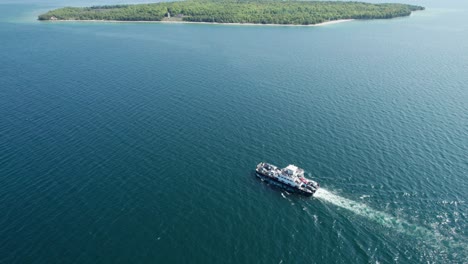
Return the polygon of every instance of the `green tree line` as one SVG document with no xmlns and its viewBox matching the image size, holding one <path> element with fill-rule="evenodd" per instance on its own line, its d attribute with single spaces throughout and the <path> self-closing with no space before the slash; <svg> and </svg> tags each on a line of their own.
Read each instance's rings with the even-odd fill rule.
<svg viewBox="0 0 468 264">
<path fill-rule="evenodd" d="M 39 20 L 57 19 L 62 20 L 107 20 L 130 21 L 163 21 L 169 12 L 171 16 L 179 16 L 183 21 L 202 22 L 235 23 L 282 24 L 299 24 L 306 25 L 341 19 L 381 19 L 398 17 L 410 15 L 412 11 L 423 10 L 423 7 L 403 4 L 375 4 L 359 2 L 285 1 L 258 1 L 254 2 L 243 0 L 219 1 L 189 0 L 189 1 L 154 3 L 156 4 L 116 5 L 98 6 L 81 8 L 75 7 L 67 7 L 53 10 L 39 16 Z"/>
</svg>

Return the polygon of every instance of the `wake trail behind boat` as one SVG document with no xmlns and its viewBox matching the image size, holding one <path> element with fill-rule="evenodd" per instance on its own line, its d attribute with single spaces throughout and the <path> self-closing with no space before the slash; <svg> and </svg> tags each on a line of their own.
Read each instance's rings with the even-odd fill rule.
<svg viewBox="0 0 468 264">
<path fill-rule="evenodd" d="M 323 188 L 319 188 L 313 197 L 348 210 L 356 214 L 369 219 L 386 227 L 394 229 L 399 232 L 424 239 L 432 245 L 436 247 L 440 246 L 442 241 L 446 240 L 446 238 L 440 235 L 438 235 L 429 229 L 412 224 L 404 220 L 374 209 L 364 204 L 342 197 Z M 465 249 L 467 245 L 458 245 Z"/>
<path fill-rule="evenodd" d="M 405 224 L 406 222 L 401 220 L 386 213 L 375 210 L 362 203 L 357 202 L 340 196 L 333 193 L 323 188 L 319 188 L 315 194 L 314 197 L 327 202 L 331 203 L 335 205 L 353 212 L 359 215 L 367 218 L 388 227 L 400 227 L 399 224 Z"/>
</svg>

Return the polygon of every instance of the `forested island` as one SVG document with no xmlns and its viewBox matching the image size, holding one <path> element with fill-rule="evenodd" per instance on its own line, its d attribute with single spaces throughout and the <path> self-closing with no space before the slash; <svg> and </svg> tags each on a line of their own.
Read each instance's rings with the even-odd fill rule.
<svg viewBox="0 0 468 264">
<path fill-rule="evenodd" d="M 346 19 L 385 19 L 410 15 L 412 11 L 423 10 L 424 7 L 412 5 L 392 3 L 380 4 L 374 4 L 361 2 L 321 1 L 247 1 L 237 0 L 226 1 L 188 0 L 175 2 L 165 2 L 150 4 L 120 5 L 111 5 L 87 7 L 66 7 L 53 10 L 39 16 L 38 20 L 93 20 L 116 21 L 176 21 L 222 23 L 284 24 L 303 25 L 311 25 L 331 21 Z"/>
</svg>

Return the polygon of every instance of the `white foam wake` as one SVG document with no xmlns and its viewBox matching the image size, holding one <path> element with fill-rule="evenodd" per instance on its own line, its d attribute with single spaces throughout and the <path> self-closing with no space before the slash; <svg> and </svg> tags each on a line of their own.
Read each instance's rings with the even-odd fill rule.
<svg viewBox="0 0 468 264">
<path fill-rule="evenodd" d="M 386 227 L 391 228 L 398 232 L 422 239 L 429 245 L 435 248 L 445 247 L 449 245 L 449 248 L 456 249 L 467 250 L 468 248 L 467 244 L 460 242 L 460 243 L 451 241 L 435 230 L 430 230 L 426 228 L 410 223 L 403 219 L 398 218 L 386 213 L 374 209 L 366 205 L 340 196 L 320 187 L 320 189 L 313 196 L 321 200 L 335 205 L 348 210 L 356 214 L 376 222 Z"/>
<path fill-rule="evenodd" d="M 435 239 L 432 234 L 428 229 L 424 228 L 411 224 L 406 221 L 390 215 L 386 213 L 376 210 L 364 204 L 342 197 L 322 188 L 320 188 L 313 196 L 317 198 L 353 212 L 358 215 L 365 217 L 382 225 L 387 227 L 392 228 L 400 232 L 414 235 L 418 235 L 429 236 Z"/>
</svg>

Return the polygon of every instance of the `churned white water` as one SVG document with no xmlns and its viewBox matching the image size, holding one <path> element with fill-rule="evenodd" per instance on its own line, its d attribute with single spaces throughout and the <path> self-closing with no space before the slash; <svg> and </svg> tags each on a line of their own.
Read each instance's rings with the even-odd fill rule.
<svg viewBox="0 0 468 264">
<path fill-rule="evenodd" d="M 396 217 L 384 212 L 376 210 L 361 202 L 354 201 L 343 197 L 321 187 L 314 195 L 314 197 L 325 202 L 327 202 L 339 207 L 350 211 L 358 215 L 401 233 L 412 236 L 424 238 L 425 241 L 432 246 L 438 248 L 445 245 L 450 244 L 451 247 L 457 247 L 463 250 L 467 250 L 467 245 L 462 243 L 452 243 L 448 237 L 445 237 L 436 231 L 410 223 L 407 220 Z"/>
</svg>

